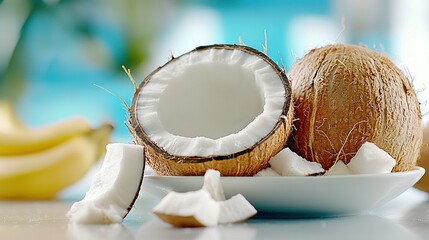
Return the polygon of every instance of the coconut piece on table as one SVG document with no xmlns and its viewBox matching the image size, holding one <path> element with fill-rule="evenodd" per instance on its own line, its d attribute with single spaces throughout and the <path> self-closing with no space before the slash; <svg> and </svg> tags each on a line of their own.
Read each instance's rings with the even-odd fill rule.
<svg viewBox="0 0 429 240">
<path fill-rule="evenodd" d="M 213 226 L 219 224 L 242 222 L 256 214 L 256 209 L 245 199 L 243 195 L 238 194 L 227 200 L 218 201 L 215 199 L 225 199 L 223 192 L 223 188 L 221 184 L 219 171 L 209 170 L 205 173 L 203 188 L 197 191 L 186 192 L 184 193 L 170 192 L 163 198 L 159 204 L 154 207 L 153 212 L 162 220 L 174 226 L 181 227 L 196 227 Z"/>
<path fill-rule="evenodd" d="M 271 168 L 282 176 L 306 176 L 325 172 L 320 163 L 315 162 L 311 162 L 306 160 L 295 153 L 288 148 L 285 148 L 271 159 L 269 162 Z"/>
<path fill-rule="evenodd" d="M 207 190 L 211 195 L 214 200 L 218 201 L 220 206 L 219 213 L 219 222 L 220 224 L 241 222 L 253 216 L 257 213 L 256 209 L 248 202 L 242 194 L 238 194 L 226 200 L 223 189 L 221 181 L 220 172 L 212 169 L 205 171 L 203 189 Z"/>
<path fill-rule="evenodd" d="M 235 223 L 244 221 L 249 218 L 255 215 L 257 211 L 245 198 L 242 194 L 238 194 L 225 201 L 219 201 L 220 206 L 219 223 L 223 224 L 228 223 Z"/>
<path fill-rule="evenodd" d="M 219 203 L 215 201 L 207 190 L 203 189 L 184 193 L 171 192 L 167 194 L 153 210 L 153 211 L 159 218 L 168 223 L 178 227 L 196 227 L 213 226 L 218 224 L 220 208 Z"/>
<path fill-rule="evenodd" d="M 73 204 L 67 214 L 67 216 L 72 223 L 96 224 L 101 224 L 118 223 L 122 222 L 132 207 L 139 194 L 144 174 L 144 150 L 142 146 L 130 144 L 116 143 L 106 145 L 106 154 L 101 168 L 94 177 L 89 190 L 82 200 Z"/>
<path fill-rule="evenodd" d="M 225 197 L 222 185 L 221 186 L 220 176 L 220 172 L 212 169 L 208 169 L 210 170 L 207 170 L 204 176 L 204 178 L 203 189 L 207 190 L 211 195 L 214 200 L 219 201 L 224 201 Z"/>
<path fill-rule="evenodd" d="M 395 166 L 396 162 L 388 153 L 381 149 L 373 143 L 369 142 L 365 142 L 359 149 L 354 156 L 347 165 L 351 172 L 355 174 L 381 173 L 390 173 Z"/>
<path fill-rule="evenodd" d="M 272 177 L 281 176 L 281 175 L 270 167 L 266 168 L 260 171 L 256 174 L 253 176 L 258 177 Z"/>
</svg>

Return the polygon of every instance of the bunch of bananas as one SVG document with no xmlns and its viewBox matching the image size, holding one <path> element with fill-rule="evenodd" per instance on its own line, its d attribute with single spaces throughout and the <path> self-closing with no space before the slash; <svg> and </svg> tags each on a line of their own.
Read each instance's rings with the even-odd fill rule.
<svg viewBox="0 0 429 240">
<path fill-rule="evenodd" d="M 0 199 L 49 199 L 55 197 L 58 192 L 81 178 L 97 160 L 101 158 L 105 151 L 105 147 L 109 140 L 113 127 L 109 124 L 105 124 L 96 129 L 91 128 L 86 120 L 77 118 L 63 121 L 38 129 L 29 128 L 21 123 L 10 104 L 0 101 Z"/>
</svg>

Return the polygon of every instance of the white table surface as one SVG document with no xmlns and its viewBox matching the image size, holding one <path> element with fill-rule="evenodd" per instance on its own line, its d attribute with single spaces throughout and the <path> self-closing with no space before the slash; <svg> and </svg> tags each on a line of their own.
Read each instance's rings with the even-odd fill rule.
<svg viewBox="0 0 429 240">
<path fill-rule="evenodd" d="M 68 200 L 42 201 L 35 202 L 29 201 L 24 202 L 0 201 L 0 239 L 9 239 L 13 240 L 28 239 L 101 239 L 105 240 L 114 239 L 160 239 L 164 240 L 171 239 L 177 240 L 186 239 L 206 239 L 210 240 L 225 239 L 237 240 L 242 239 L 250 240 L 255 239 L 385 239 L 393 240 L 398 239 L 412 240 L 419 239 L 429 239 L 429 194 L 414 189 L 410 189 L 397 198 L 383 206 L 368 213 L 359 215 L 343 217 L 290 219 L 284 218 L 265 218 L 257 217 L 242 223 L 206 228 L 175 228 L 158 220 L 151 212 L 151 208 L 158 202 L 147 196 L 140 196 L 133 209 L 122 224 L 104 225 L 77 225 L 69 224 L 65 215 L 73 201 Z"/>
</svg>

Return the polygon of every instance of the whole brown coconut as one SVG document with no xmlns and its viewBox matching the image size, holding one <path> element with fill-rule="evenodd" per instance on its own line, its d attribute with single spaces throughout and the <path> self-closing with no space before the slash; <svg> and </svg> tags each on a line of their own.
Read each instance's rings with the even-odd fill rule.
<svg viewBox="0 0 429 240">
<path fill-rule="evenodd" d="M 336 44 L 312 50 L 293 65 L 288 76 L 291 81 L 296 120 L 294 124 L 296 129 L 290 144 L 298 154 L 309 160 L 319 162 L 326 169 L 330 168 L 336 160 L 342 160 L 347 164 L 362 144 L 367 141 L 372 142 L 395 158 L 397 163 L 393 171 L 406 171 L 413 168 L 419 155 L 422 139 L 420 106 L 414 90 L 409 80 L 389 59 L 386 55 L 375 52 L 365 47 L 342 44 Z"/>
<path fill-rule="evenodd" d="M 201 47 L 171 60 L 148 75 L 136 89 L 130 110 L 129 129 L 133 135 L 136 143 L 145 146 L 145 160 L 159 175 L 204 175 L 207 169 L 215 169 L 225 176 L 253 175 L 268 165 L 268 161 L 284 147 L 292 128 L 293 108 L 290 86 L 285 73 L 266 55 L 250 47 L 233 45 L 213 45 Z"/>
</svg>

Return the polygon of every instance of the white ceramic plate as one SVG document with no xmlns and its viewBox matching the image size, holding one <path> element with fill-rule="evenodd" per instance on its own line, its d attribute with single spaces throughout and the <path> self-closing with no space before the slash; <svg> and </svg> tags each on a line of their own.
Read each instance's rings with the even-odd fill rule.
<svg viewBox="0 0 429 240">
<path fill-rule="evenodd" d="M 415 184 L 423 175 L 425 171 L 422 167 L 417 167 L 413 170 L 407 172 L 380 174 L 348 175 L 344 176 L 319 176 L 297 177 L 222 177 L 221 181 L 227 198 L 239 193 L 243 194 L 255 207 L 260 212 L 279 213 L 294 216 L 318 216 L 355 214 L 369 211 L 393 199 Z M 143 191 L 161 198 L 170 191 L 183 192 L 196 190 L 200 189 L 203 183 L 203 177 L 195 176 L 167 176 L 145 175 L 143 183 Z"/>
</svg>

